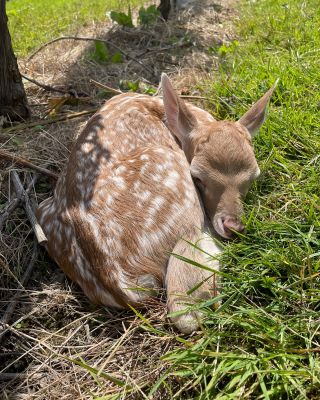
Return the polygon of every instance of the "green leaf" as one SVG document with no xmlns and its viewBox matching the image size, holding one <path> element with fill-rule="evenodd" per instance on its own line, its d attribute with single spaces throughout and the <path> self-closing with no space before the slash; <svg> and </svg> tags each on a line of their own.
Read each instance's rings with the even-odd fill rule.
<svg viewBox="0 0 320 400">
<path fill-rule="evenodd" d="M 143 7 L 142 6 L 139 10 L 139 18 L 138 18 L 141 25 L 149 25 L 156 20 L 159 15 L 160 17 L 160 13 L 158 9 L 157 9 L 155 5 L 151 5 L 146 9 Z"/>
<path fill-rule="evenodd" d="M 129 27 L 134 27 L 132 20 L 131 10 L 129 7 L 128 14 L 126 14 L 122 12 L 111 11 L 108 15 L 112 21 L 116 22 L 117 23 L 122 26 Z"/>
<path fill-rule="evenodd" d="M 113 63 L 119 63 L 123 62 L 122 54 L 119 52 L 116 53 L 112 56 L 111 61 Z"/>
<path fill-rule="evenodd" d="M 140 81 L 138 80 L 134 81 L 124 80 L 120 80 L 119 85 L 120 83 L 120 88 L 124 90 L 129 90 L 135 92 L 139 90 Z"/>
<path fill-rule="evenodd" d="M 99 41 L 95 41 L 95 49 L 91 56 L 92 59 L 98 62 L 104 62 L 108 61 L 109 57 L 109 53 L 108 49 L 105 44 L 105 43 Z"/>
<path fill-rule="evenodd" d="M 147 94 L 153 95 L 154 94 L 157 92 L 157 89 L 151 86 L 149 86 L 145 88 L 144 93 Z"/>
</svg>

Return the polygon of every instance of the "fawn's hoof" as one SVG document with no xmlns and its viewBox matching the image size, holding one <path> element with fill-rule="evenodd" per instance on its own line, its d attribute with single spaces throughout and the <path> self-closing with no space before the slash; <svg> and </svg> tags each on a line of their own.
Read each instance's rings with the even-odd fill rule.
<svg viewBox="0 0 320 400">
<path fill-rule="evenodd" d="M 181 333 L 186 334 L 190 334 L 198 330 L 199 326 L 199 321 L 200 317 L 198 314 L 194 313 L 188 313 L 172 319 L 175 326 Z"/>
</svg>

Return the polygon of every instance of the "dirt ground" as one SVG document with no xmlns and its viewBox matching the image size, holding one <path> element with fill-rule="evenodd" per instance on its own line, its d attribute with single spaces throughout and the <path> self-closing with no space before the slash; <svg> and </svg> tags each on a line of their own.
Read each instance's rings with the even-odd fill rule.
<svg viewBox="0 0 320 400">
<path fill-rule="evenodd" d="M 156 381 L 166 369 L 166 362 L 158 362 L 161 356 L 179 344 L 175 339 L 175 333 L 166 320 L 165 298 L 156 300 L 142 313 L 155 327 L 166 332 L 161 336 L 145 327 L 145 323 L 133 313 L 99 309 L 91 305 L 77 287 L 69 281 L 42 249 L 35 244 L 33 232 L 22 208 L 18 208 L 6 221 L 2 228 L 0 239 L 0 314 L 8 321 L 0 326 L 0 399 L 89 399 L 118 393 L 120 398 L 145 399 L 144 388 Z M 89 82 L 94 80 L 110 87 L 124 90 L 129 82 L 139 81 L 139 91 L 157 89 L 161 71 L 169 74 L 180 94 L 195 96 L 190 101 L 209 109 L 210 102 L 196 97 L 204 96 L 197 90 L 197 81 L 214 79 L 219 63 L 216 48 L 233 40 L 232 25 L 237 17 L 232 0 L 197 0 L 184 10 L 173 11 L 168 22 L 158 21 L 151 26 L 127 29 L 113 25 L 109 22 L 88 25 L 75 32 L 74 36 L 101 38 L 108 41 L 108 49 L 111 56 L 119 51 L 113 45 L 121 49 L 123 63 L 96 62 L 92 54 L 94 46 L 92 41 L 62 40 L 47 46 L 30 59 L 20 60 L 20 69 L 23 74 L 42 83 L 76 95 L 49 92 L 30 82 L 24 81 L 33 119 L 25 124 L 0 130 L 0 148 L 20 155 L 57 173 L 65 167 L 73 140 L 89 117 L 111 94 Z M 6 161 L 0 161 L 0 205 L 5 206 L 15 195 L 11 182 L 12 170 L 17 171 L 24 184 L 29 184 L 35 172 Z M 40 174 L 36 184 L 31 187 L 30 195 L 38 203 L 50 195 L 54 186 L 54 180 Z M 155 399 L 169 399 L 165 388 L 153 395 Z M 124 381 L 126 386 L 120 387 L 109 379 L 107 374 Z M 28 266 L 33 266 L 28 281 L 24 284 L 24 275 Z M 179 386 L 179 381 L 172 378 L 172 387 Z M 89 111 L 81 117 L 75 117 L 75 113 Z M 51 122 L 58 117 L 64 119 L 59 122 Z M 31 121 L 35 126 L 29 127 Z"/>
</svg>

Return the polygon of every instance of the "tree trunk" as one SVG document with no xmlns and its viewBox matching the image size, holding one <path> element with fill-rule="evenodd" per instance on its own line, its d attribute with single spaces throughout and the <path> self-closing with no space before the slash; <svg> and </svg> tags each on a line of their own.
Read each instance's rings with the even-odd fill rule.
<svg viewBox="0 0 320 400">
<path fill-rule="evenodd" d="M 158 9 L 160 12 L 162 17 L 166 20 L 168 19 L 171 7 L 170 0 L 161 0 L 159 7 L 158 5 Z"/>
<path fill-rule="evenodd" d="M 24 119 L 30 116 L 30 112 L 20 73 L 18 68 L 17 61 L 12 48 L 10 34 L 8 28 L 8 19 L 6 13 L 6 0 L 0 0 L 0 79 L 0 116 L 4 116 L 11 121 Z"/>
</svg>

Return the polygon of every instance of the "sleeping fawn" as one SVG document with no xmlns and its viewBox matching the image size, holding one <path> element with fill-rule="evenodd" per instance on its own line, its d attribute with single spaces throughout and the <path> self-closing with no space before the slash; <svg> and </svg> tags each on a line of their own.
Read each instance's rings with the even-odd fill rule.
<svg viewBox="0 0 320 400">
<path fill-rule="evenodd" d="M 241 222 L 242 201 L 252 182 L 260 173 L 254 154 L 251 139 L 264 121 L 266 107 L 274 89 L 270 89 L 238 122 L 217 121 L 207 112 L 183 101 L 174 90 L 168 77 L 164 73 L 161 80 L 163 99 L 134 93 L 121 94 L 108 101 L 89 121 L 77 139 L 64 172 L 60 177 L 53 196 L 42 202 L 37 211 L 37 217 L 48 239 L 47 251 L 68 276 L 79 285 L 92 303 L 113 307 L 142 306 L 158 287 L 166 286 L 168 312 L 180 311 L 197 299 L 205 299 L 217 295 L 217 279 L 214 273 L 220 267 L 216 257 L 221 251 L 212 237 L 213 233 L 228 240 L 237 232 L 242 232 L 244 228 Z M 200 314 L 190 312 L 173 317 L 173 322 L 181 332 L 190 333 L 198 328 Z M 172 254 L 178 254 L 209 267 L 211 271 L 186 263 Z M 188 242 L 197 244 L 192 247 Z"/>
</svg>

